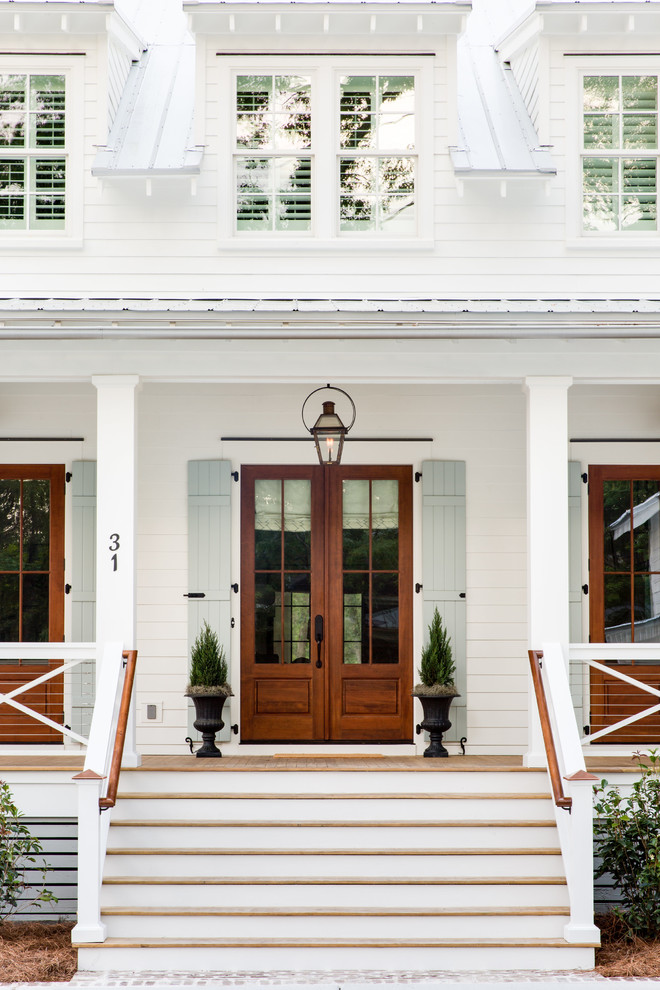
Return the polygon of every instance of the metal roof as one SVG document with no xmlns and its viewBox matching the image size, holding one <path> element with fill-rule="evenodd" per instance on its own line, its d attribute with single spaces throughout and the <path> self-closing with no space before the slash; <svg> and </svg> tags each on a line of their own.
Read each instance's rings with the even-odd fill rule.
<svg viewBox="0 0 660 990">
<path fill-rule="evenodd" d="M 171 45 L 156 44 L 148 48 L 131 68 L 106 148 L 99 149 L 93 163 L 92 174 L 98 176 L 114 176 L 195 175 L 200 172 L 203 150 L 192 145 L 194 98 L 195 50 L 192 39 L 188 38 L 179 44 Z"/>
</svg>

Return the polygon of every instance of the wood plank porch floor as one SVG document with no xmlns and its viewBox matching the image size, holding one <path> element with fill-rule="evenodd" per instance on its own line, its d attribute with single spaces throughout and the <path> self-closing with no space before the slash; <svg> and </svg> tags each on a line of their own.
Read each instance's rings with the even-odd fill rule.
<svg viewBox="0 0 660 990">
<path fill-rule="evenodd" d="M 189 772 L 285 771 L 304 770 L 363 771 L 382 772 L 396 770 L 426 773 L 431 772 L 451 772 L 489 770 L 505 770 L 527 772 L 522 762 L 522 756 L 469 755 L 430 760 L 420 756 L 352 755 L 281 754 L 265 755 L 227 756 L 217 760 L 209 759 L 199 760 L 189 755 L 144 755 L 140 769 L 155 772 L 173 770 Z M 32 770 L 83 770 L 84 754 L 66 754 L 61 751 L 45 754 L 3 754 L 0 748 L 0 771 L 27 769 Z M 594 773 L 607 772 L 636 772 L 636 765 L 631 756 L 586 755 L 587 768 Z"/>
</svg>

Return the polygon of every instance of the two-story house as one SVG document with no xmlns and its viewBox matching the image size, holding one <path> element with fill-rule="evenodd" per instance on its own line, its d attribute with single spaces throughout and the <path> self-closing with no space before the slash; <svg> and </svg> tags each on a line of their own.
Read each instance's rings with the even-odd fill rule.
<svg viewBox="0 0 660 990">
<path fill-rule="evenodd" d="M 33 818 L 79 818 L 83 863 L 96 862 L 108 842 L 103 888 L 85 871 L 77 937 L 83 968 L 240 968 L 245 965 L 460 968 L 590 967 L 596 935 L 590 903 L 588 789 L 581 749 L 594 767 L 658 740 L 658 685 L 659 316 L 658 132 L 660 1 L 540 0 L 519 12 L 466 0 L 294 2 L 184 0 L 183 9 L 136 3 L 133 17 L 100 0 L 0 0 L 0 691 L 0 767 Z M 196 761 L 187 683 L 189 649 L 205 619 L 217 631 L 230 662 L 231 698 L 219 761 Z M 421 710 L 411 695 L 427 627 L 436 605 L 451 634 L 457 671 L 447 761 L 422 760 Z M 87 797 L 103 785 L 120 650 L 139 650 L 119 800 L 98 834 Z M 576 809 L 570 831 L 546 795 L 545 752 L 529 675 L 529 648 L 561 660 L 548 684 L 557 745 Z M 309 429 L 330 399 L 348 431 L 340 463 L 320 464 Z M 381 820 L 375 849 L 363 849 L 366 822 Z M 73 782 L 92 731 L 86 776 Z M 372 803 L 351 818 L 364 791 Z"/>
</svg>

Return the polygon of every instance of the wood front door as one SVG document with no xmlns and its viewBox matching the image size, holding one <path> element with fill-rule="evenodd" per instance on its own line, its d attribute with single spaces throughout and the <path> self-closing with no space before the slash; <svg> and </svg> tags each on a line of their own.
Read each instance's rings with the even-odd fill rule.
<svg viewBox="0 0 660 990">
<path fill-rule="evenodd" d="M 600 465 L 589 467 L 590 642 L 624 643 L 660 643 L 660 466 Z M 592 669 L 590 675 L 590 726 L 592 733 L 658 703 L 656 697 L 620 679 Z M 660 739 L 660 714 L 656 714 L 603 737 L 603 742 L 644 744 Z M 660 663 L 608 660 L 604 663 L 635 679 L 660 689 Z"/>
<path fill-rule="evenodd" d="M 62 465 L 0 465 L 0 642 L 57 642 L 64 638 L 64 506 L 65 473 Z M 61 742 L 60 732 L 3 703 L 0 707 L 0 743 L 40 743 Z M 58 722 L 63 722 L 63 677 L 56 676 L 21 694 L 16 700 Z M 26 662 L 19 657 L 0 662 L 0 692 L 6 693 L 46 673 L 50 666 L 59 666 L 61 661 Z"/>
<path fill-rule="evenodd" d="M 278 742 L 396 742 L 412 740 L 412 471 L 410 467 L 316 467 L 249 466 L 242 469 L 241 690 L 241 736 L 244 741 Z"/>
</svg>

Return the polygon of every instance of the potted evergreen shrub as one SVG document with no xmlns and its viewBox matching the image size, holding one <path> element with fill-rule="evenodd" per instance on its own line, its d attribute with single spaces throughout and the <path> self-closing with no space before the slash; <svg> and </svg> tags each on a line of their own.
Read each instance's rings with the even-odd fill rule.
<svg viewBox="0 0 660 990">
<path fill-rule="evenodd" d="M 419 671 L 420 681 L 413 689 L 413 696 L 419 698 L 423 708 L 424 718 L 417 730 L 424 729 L 430 733 L 430 744 L 424 753 L 424 757 L 448 757 L 448 752 L 442 744 L 442 735 L 452 726 L 448 716 L 452 699 L 460 696 L 454 683 L 455 667 L 452 657 L 451 641 L 436 606 L 434 612 L 432 621 L 428 628 L 428 642 L 422 651 Z"/>
<path fill-rule="evenodd" d="M 202 735 L 203 745 L 196 753 L 196 757 L 222 757 L 221 751 L 215 746 L 215 735 L 224 725 L 222 718 L 222 710 L 227 697 L 234 696 L 228 681 L 228 668 L 224 648 L 219 645 L 217 633 L 205 621 L 195 641 L 191 653 L 191 663 L 189 681 L 185 696 L 193 699 L 196 717 L 193 725 Z"/>
</svg>

